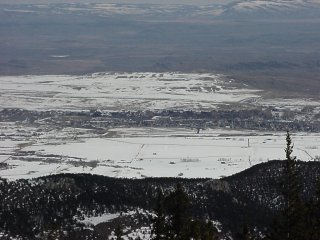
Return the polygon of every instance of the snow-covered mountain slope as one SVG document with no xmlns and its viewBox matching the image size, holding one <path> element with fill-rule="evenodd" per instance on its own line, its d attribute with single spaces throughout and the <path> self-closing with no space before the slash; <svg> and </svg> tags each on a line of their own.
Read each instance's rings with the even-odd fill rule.
<svg viewBox="0 0 320 240">
<path fill-rule="evenodd" d="M 142 17 L 143 16 L 163 16 L 179 18 L 188 17 L 244 17 L 256 16 L 259 17 L 275 16 L 284 17 L 288 16 L 295 17 L 318 17 L 320 10 L 320 0 L 232 0 L 230 1 L 216 1 L 206 4 L 175 4 L 161 3 L 157 4 L 151 3 L 145 3 L 141 4 L 116 2 L 117 3 L 85 3 L 87 4 L 77 3 L 43 4 L 39 5 L 35 4 L 27 5 L 5 5 L 2 11 L 6 12 L 29 13 L 37 13 L 47 11 L 58 14 L 65 13 L 85 15 L 89 13 L 94 13 L 100 16 L 108 16 L 113 15 Z"/>
<path fill-rule="evenodd" d="M 277 15 L 282 17 L 287 16 L 297 17 L 302 16 L 314 17 L 318 16 L 320 8 L 320 1 L 298 0 L 245 0 L 243 1 L 237 1 L 230 4 L 224 6 L 224 14 L 240 15 L 244 14 L 247 16 L 253 15 L 260 16 L 272 16 Z"/>
<path fill-rule="evenodd" d="M 300 8 L 310 8 L 315 6 L 313 5 L 318 5 L 318 3 L 316 2 L 312 2 L 301 0 L 249 0 L 251 1 L 246 0 L 248 1 L 244 1 L 236 2 L 232 7 L 232 8 L 238 11 L 250 11 L 255 10 L 278 11 L 291 10 L 295 9 L 296 10 Z"/>
</svg>

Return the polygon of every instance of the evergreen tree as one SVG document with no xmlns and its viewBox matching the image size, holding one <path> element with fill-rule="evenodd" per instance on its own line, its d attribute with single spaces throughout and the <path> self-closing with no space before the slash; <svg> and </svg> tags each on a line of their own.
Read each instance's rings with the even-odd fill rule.
<svg viewBox="0 0 320 240">
<path fill-rule="evenodd" d="M 190 234 L 191 238 L 195 240 L 200 240 L 202 236 L 201 237 L 202 233 L 202 223 L 200 221 L 196 220 L 194 221 L 192 221 L 189 226 Z"/>
<path fill-rule="evenodd" d="M 253 239 L 251 235 L 250 229 L 249 229 L 248 225 L 245 224 L 242 229 L 241 233 L 238 235 L 238 239 L 241 240 L 251 240 Z"/>
<path fill-rule="evenodd" d="M 115 230 L 115 232 L 116 240 L 121 240 L 122 238 L 123 232 L 120 225 L 118 224 Z"/>
<path fill-rule="evenodd" d="M 320 239 L 320 175 L 319 177 L 318 182 L 317 186 L 318 185 L 316 198 L 314 206 L 314 238 L 312 239 Z"/>
<path fill-rule="evenodd" d="M 306 239 L 311 240 L 319 240 L 320 238 L 320 180 L 319 178 L 317 185 L 317 189 L 315 198 L 310 201 L 307 206 L 306 218 L 305 219 L 307 229 L 306 230 Z"/>
<path fill-rule="evenodd" d="M 213 226 L 212 222 L 207 222 L 209 223 L 202 222 L 201 239 L 202 240 L 217 240 L 218 238 L 218 233 L 217 229 Z"/>
<path fill-rule="evenodd" d="M 169 216 L 168 227 L 168 234 L 167 238 L 176 239 L 188 239 L 187 235 L 189 230 L 188 227 L 191 219 L 190 212 L 190 203 L 189 199 L 187 195 L 183 190 L 181 184 L 178 184 L 175 191 L 169 194 L 169 196 L 165 199 L 165 203 L 167 211 Z"/>
<path fill-rule="evenodd" d="M 216 240 L 218 239 L 217 234 L 218 236 L 218 232 L 217 230 L 213 225 L 211 221 L 207 222 L 199 220 L 194 220 L 190 222 L 189 227 L 189 232 L 188 239 L 199 240 Z"/>
<path fill-rule="evenodd" d="M 181 185 L 182 184 L 178 184 L 174 192 L 172 192 L 162 201 L 163 196 L 161 191 L 159 192 L 157 202 L 157 206 L 155 210 L 158 216 L 154 219 L 153 234 L 156 236 L 152 239 L 168 239 L 187 240 L 191 239 L 196 240 L 217 240 L 218 233 L 217 229 L 213 225 L 211 221 L 207 222 L 199 220 L 192 219 L 191 210 L 191 204 L 187 194 L 184 191 Z"/>
<path fill-rule="evenodd" d="M 304 233 L 304 210 L 302 201 L 300 197 L 301 185 L 300 186 L 299 172 L 296 157 L 292 157 L 293 147 L 291 137 L 289 131 L 287 131 L 286 142 L 286 149 L 285 147 L 286 158 L 283 169 L 282 176 L 282 189 L 284 204 L 282 215 L 279 220 L 275 220 L 276 224 L 273 229 L 271 237 L 272 240 L 303 240 L 305 236 Z"/>
<path fill-rule="evenodd" d="M 164 202 L 163 194 L 161 189 L 159 189 L 157 199 L 155 210 L 156 217 L 153 220 L 152 218 L 153 224 L 152 234 L 154 235 L 153 239 L 156 240 L 166 239 L 165 238 L 165 224 L 166 226 L 164 209 L 163 200 Z"/>
</svg>

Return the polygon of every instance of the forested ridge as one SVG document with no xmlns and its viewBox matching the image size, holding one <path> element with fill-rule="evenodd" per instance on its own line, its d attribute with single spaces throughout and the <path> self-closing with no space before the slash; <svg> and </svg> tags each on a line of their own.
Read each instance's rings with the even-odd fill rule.
<svg viewBox="0 0 320 240">
<path fill-rule="evenodd" d="M 204 179 L 160 178 L 132 179 L 119 179 L 87 174 L 65 174 L 48 176 L 30 180 L 7 181 L 1 178 L 0 189 L 0 227 L 5 239 L 10 239 L 10 236 L 17 236 L 21 239 L 53 239 L 59 235 L 58 239 L 106 239 L 106 236 L 95 228 L 88 228 L 78 220 L 86 216 L 94 216 L 104 213 L 124 212 L 130 210 L 142 209 L 154 212 L 156 207 L 159 188 L 166 197 L 174 192 L 179 183 L 190 200 L 190 209 L 193 219 L 198 219 L 202 221 L 212 220 L 221 222 L 221 231 L 218 237 L 225 237 L 232 234 L 235 239 L 245 226 L 252 230 L 266 235 L 269 228 L 284 206 L 284 200 L 281 188 L 281 174 L 285 161 L 271 161 L 267 163 L 262 163 L 242 172 L 220 180 Z M 302 185 L 300 194 L 305 201 L 316 199 L 317 179 L 320 174 L 320 162 L 297 162 Z M 151 224 L 153 219 L 151 217 L 145 221 Z"/>
</svg>

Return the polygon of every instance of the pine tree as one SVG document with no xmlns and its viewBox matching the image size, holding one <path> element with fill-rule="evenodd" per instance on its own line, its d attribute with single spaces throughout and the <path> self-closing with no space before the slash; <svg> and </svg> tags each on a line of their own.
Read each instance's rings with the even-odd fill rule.
<svg viewBox="0 0 320 240">
<path fill-rule="evenodd" d="M 276 221 L 278 225 L 274 227 L 271 239 L 274 240 L 303 240 L 305 236 L 304 235 L 304 225 L 303 221 L 304 217 L 304 210 L 302 201 L 300 197 L 301 188 L 299 176 L 299 169 L 297 163 L 296 157 L 292 157 L 293 147 L 291 137 L 289 131 L 287 131 L 286 142 L 286 149 L 285 147 L 286 158 L 283 169 L 282 176 L 282 190 L 284 202 L 284 206 L 281 218 Z"/>
<path fill-rule="evenodd" d="M 157 199 L 155 210 L 156 217 L 153 220 L 152 218 L 153 224 L 152 234 L 154 235 L 153 239 L 156 240 L 166 239 L 165 238 L 165 224 L 166 226 L 164 209 L 163 200 L 164 202 L 163 194 L 161 189 L 159 189 Z"/>
<path fill-rule="evenodd" d="M 217 240 L 218 238 L 218 233 L 217 229 L 213 226 L 212 222 L 209 221 L 208 223 L 204 222 L 202 224 L 202 229 L 201 240 Z"/>
<path fill-rule="evenodd" d="M 317 183 L 317 187 L 316 191 L 315 198 L 311 200 L 308 204 L 306 218 L 307 234 L 306 234 L 308 240 L 319 240 L 320 238 L 320 178 Z"/>
<path fill-rule="evenodd" d="M 202 228 L 202 223 L 200 221 L 196 220 L 194 221 L 192 221 L 189 225 L 190 237 L 191 235 L 192 239 L 196 240 L 200 240 L 201 238 L 201 236 L 203 232 L 201 228 Z"/>
<path fill-rule="evenodd" d="M 252 240 L 252 238 L 250 230 L 248 226 L 248 225 L 245 224 L 242 229 L 242 231 L 239 235 L 239 238 L 237 239 L 242 240 Z"/>
<path fill-rule="evenodd" d="M 178 184 L 174 192 L 171 192 L 167 197 L 163 199 L 162 191 L 159 191 L 157 199 L 156 209 L 155 207 L 156 216 L 153 220 L 153 225 L 152 234 L 154 235 L 153 239 L 161 239 L 187 240 L 191 239 L 196 240 L 217 240 L 218 232 L 211 222 L 202 221 L 202 220 L 193 219 L 191 215 L 191 204 L 187 194 L 185 193 L 181 184 Z"/>
<path fill-rule="evenodd" d="M 317 187 L 317 193 L 314 208 L 314 239 L 320 239 L 320 175 L 319 177 Z"/>
<path fill-rule="evenodd" d="M 178 184 L 175 191 L 168 196 L 165 201 L 166 208 L 169 216 L 168 229 L 169 234 L 166 239 L 188 239 L 187 237 L 189 233 L 188 227 L 191 219 L 190 212 L 190 203 L 189 199 L 187 195 L 183 190 L 181 184 Z"/>
<path fill-rule="evenodd" d="M 123 231 L 122 230 L 120 225 L 118 224 L 115 230 L 115 232 L 116 240 L 121 240 L 122 238 Z"/>
</svg>

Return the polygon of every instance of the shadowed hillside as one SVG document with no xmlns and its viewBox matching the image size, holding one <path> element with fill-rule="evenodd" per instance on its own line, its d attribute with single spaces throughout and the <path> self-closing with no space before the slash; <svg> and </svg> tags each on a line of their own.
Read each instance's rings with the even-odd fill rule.
<svg viewBox="0 0 320 240">
<path fill-rule="evenodd" d="M 203 179 L 153 178 L 136 180 L 111 178 L 93 175 L 73 174 L 56 175 L 30 180 L 20 180 L 11 182 L 1 179 L 1 229 L 11 235 L 16 235 L 29 239 L 35 238 L 46 232 L 54 233 L 68 231 L 68 239 L 84 239 L 88 237 L 102 240 L 101 227 L 114 226 L 114 221 L 100 224 L 90 230 L 84 229 L 84 225 L 78 221 L 86 216 L 95 216 L 107 212 L 112 213 L 143 209 L 139 211 L 153 211 L 155 204 L 157 191 L 160 187 L 166 195 L 173 190 L 177 183 L 181 183 L 191 200 L 193 214 L 196 218 L 216 220 L 222 224 L 224 234 L 230 231 L 236 234 L 244 223 L 257 227 L 261 231 L 270 224 L 274 215 L 281 207 L 282 200 L 279 188 L 279 175 L 283 161 L 273 161 L 266 163 L 260 164 L 242 172 L 227 178 L 219 180 Z M 301 170 L 304 188 L 303 196 L 310 199 L 315 193 L 315 183 L 320 174 L 320 162 L 298 162 Z M 132 215 L 120 218 L 127 224 L 138 221 Z M 147 217 L 142 221 L 146 224 L 151 224 Z"/>
</svg>

